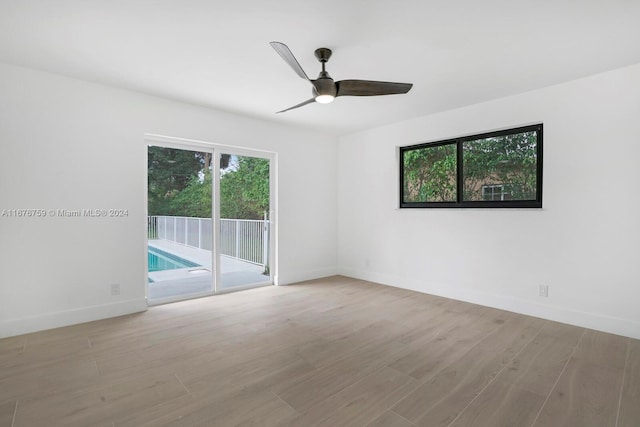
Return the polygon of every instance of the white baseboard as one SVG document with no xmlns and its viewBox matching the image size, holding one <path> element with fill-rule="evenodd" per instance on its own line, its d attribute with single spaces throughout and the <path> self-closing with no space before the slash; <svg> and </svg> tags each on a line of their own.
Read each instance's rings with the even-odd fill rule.
<svg viewBox="0 0 640 427">
<path fill-rule="evenodd" d="M 3 321 L 0 321 L 0 338 L 9 337 L 39 331 L 109 318 L 148 310 L 146 299 L 136 299 L 109 304 L 87 307 L 37 315 Z"/>
<path fill-rule="evenodd" d="M 335 267 L 322 269 L 309 271 L 280 274 L 274 278 L 274 282 L 278 285 L 286 285 L 299 282 L 333 276 L 337 274 L 337 270 Z"/>
<path fill-rule="evenodd" d="M 13 336 L 50 329 L 99 320 L 148 310 L 146 299 L 136 299 L 109 304 L 87 307 L 31 316 L 15 319 L 0 321 L 0 338 Z M 274 277 L 274 282 L 279 285 L 284 285 L 336 275 L 336 267 L 316 270 L 283 274 Z"/>
<path fill-rule="evenodd" d="M 467 302 L 564 323 L 637 339 L 640 339 L 640 323 L 630 320 L 601 314 L 578 311 L 569 308 L 544 304 L 524 299 L 501 295 L 483 293 L 466 289 L 453 289 L 449 286 L 439 286 L 410 278 L 390 275 L 367 271 L 345 268 L 338 268 L 338 274 L 357 279 L 369 281 L 390 286 Z"/>
</svg>

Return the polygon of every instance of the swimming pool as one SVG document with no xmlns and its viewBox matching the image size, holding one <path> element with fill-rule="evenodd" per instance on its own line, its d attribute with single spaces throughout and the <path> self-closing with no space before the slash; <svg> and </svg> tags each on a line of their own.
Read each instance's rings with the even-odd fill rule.
<svg viewBox="0 0 640 427">
<path fill-rule="evenodd" d="M 154 247 L 148 246 L 148 271 L 153 272 L 177 269 L 183 268 L 196 267 L 200 265 L 198 264 L 177 256 Z"/>
</svg>

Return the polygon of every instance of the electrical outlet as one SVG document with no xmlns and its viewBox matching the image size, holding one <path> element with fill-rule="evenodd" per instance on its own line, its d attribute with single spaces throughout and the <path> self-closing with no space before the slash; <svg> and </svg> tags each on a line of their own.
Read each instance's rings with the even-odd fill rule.
<svg viewBox="0 0 640 427">
<path fill-rule="evenodd" d="M 548 285 L 539 285 L 539 296 L 544 297 L 548 297 L 548 292 L 549 288 Z"/>
<path fill-rule="evenodd" d="M 111 291 L 111 295 L 114 296 L 120 295 L 120 284 L 116 284 L 118 283 L 114 284 L 111 284 L 110 287 Z"/>
</svg>

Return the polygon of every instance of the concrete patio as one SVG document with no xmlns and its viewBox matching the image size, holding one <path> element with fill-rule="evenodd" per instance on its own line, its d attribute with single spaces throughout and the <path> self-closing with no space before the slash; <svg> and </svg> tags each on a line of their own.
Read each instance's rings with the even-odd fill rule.
<svg viewBox="0 0 640 427">
<path fill-rule="evenodd" d="M 149 298 L 150 302 L 182 296 L 211 292 L 213 284 L 211 251 L 196 248 L 163 239 L 153 239 L 148 242 L 150 247 L 156 248 L 198 264 L 200 266 L 186 268 L 153 272 L 148 273 L 149 278 L 154 282 L 149 282 Z M 234 258 L 222 255 L 220 259 L 220 290 L 231 290 L 269 282 L 270 276 L 263 274 L 263 267 L 258 265 Z"/>
</svg>

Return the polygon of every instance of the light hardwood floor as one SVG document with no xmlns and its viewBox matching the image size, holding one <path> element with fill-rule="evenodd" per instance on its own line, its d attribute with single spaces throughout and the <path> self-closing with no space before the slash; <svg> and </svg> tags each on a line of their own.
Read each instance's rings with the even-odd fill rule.
<svg viewBox="0 0 640 427">
<path fill-rule="evenodd" d="M 484 307 L 341 277 L 335 277 L 287 287 L 270 287 L 151 308 L 148 312 L 0 340 L 0 426 L 20 427 L 57 426 L 108 427 L 121 426 L 364 426 L 375 427 L 448 426 L 519 426 L 640 427 L 640 341 Z"/>
</svg>

